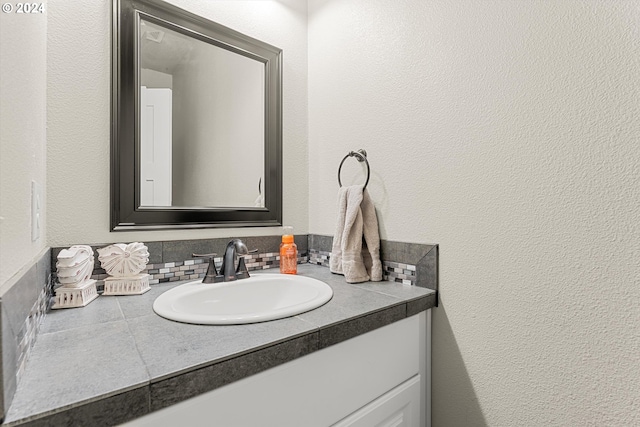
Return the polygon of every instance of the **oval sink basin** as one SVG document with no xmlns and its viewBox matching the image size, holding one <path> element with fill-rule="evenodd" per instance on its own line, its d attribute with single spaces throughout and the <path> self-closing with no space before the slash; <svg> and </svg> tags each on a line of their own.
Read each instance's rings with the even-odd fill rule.
<svg viewBox="0 0 640 427">
<path fill-rule="evenodd" d="M 153 308 L 157 314 L 168 319 L 186 323 L 223 325 L 228 324 L 246 324 L 278 319 L 295 315 L 314 309 L 328 302 L 333 296 L 332 288 L 322 281 L 304 276 L 281 274 L 255 274 L 248 278 L 231 282 L 204 284 L 200 281 L 189 282 L 169 290 L 162 294 L 154 301 Z"/>
</svg>

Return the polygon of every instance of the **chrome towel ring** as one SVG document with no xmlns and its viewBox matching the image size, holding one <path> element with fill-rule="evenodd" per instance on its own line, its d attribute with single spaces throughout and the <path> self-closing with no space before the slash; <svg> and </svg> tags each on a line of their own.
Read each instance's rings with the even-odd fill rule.
<svg viewBox="0 0 640 427">
<path fill-rule="evenodd" d="M 370 167 L 367 158 L 367 152 L 363 149 L 361 149 L 356 152 L 351 151 L 343 158 L 339 166 L 338 173 L 338 182 L 340 187 L 342 187 L 340 175 L 342 166 L 345 161 L 348 157 L 355 157 L 360 162 L 365 162 L 367 167 L 367 176 L 366 181 L 364 185 L 363 190 L 367 187 L 369 181 L 370 175 Z"/>
</svg>

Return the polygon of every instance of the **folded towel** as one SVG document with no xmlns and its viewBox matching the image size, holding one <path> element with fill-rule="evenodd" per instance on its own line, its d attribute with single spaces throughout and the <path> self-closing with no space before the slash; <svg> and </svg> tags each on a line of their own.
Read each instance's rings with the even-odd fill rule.
<svg viewBox="0 0 640 427">
<path fill-rule="evenodd" d="M 375 212 L 375 208 L 367 191 L 360 185 L 346 187 L 341 187 L 338 194 L 338 215 L 330 262 L 330 271 L 334 273 L 343 274 L 349 284 L 368 281 L 382 281 L 382 268 L 379 254 L 380 246 L 377 217 Z M 363 236 L 367 246 L 367 252 L 363 254 L 362 244 Z"/>
</svg>

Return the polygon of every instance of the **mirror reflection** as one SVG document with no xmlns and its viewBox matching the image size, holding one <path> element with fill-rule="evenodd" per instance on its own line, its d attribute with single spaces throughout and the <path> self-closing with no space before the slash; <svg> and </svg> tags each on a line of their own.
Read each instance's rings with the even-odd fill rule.
<svg viewBox="0 0 640 427">
<path fill-rule="evenodd" d="M 139 162 L 140 206 L 148 207 L 264 207 L 263 195 L 265 142 L 265 66 L 263 62 L 181 33 L 173 29 L 141 18 L 139 26 L 139 40 L 140 158 Z"/>
</svg>

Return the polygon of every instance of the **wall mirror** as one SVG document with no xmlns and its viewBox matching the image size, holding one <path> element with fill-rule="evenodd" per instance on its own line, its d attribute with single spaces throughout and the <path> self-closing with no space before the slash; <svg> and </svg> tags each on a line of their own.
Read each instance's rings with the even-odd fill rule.
<svg viewBox="0 0 640 427">
<path fill-rule="evenodd" d="M 156 0 L 113 0 L 112 78 L 111 223 L 113 231 L 143 229 L 262 226 L 279 226 L 282 221 L 282 50 L 164 2 Z"/>
</svg>

